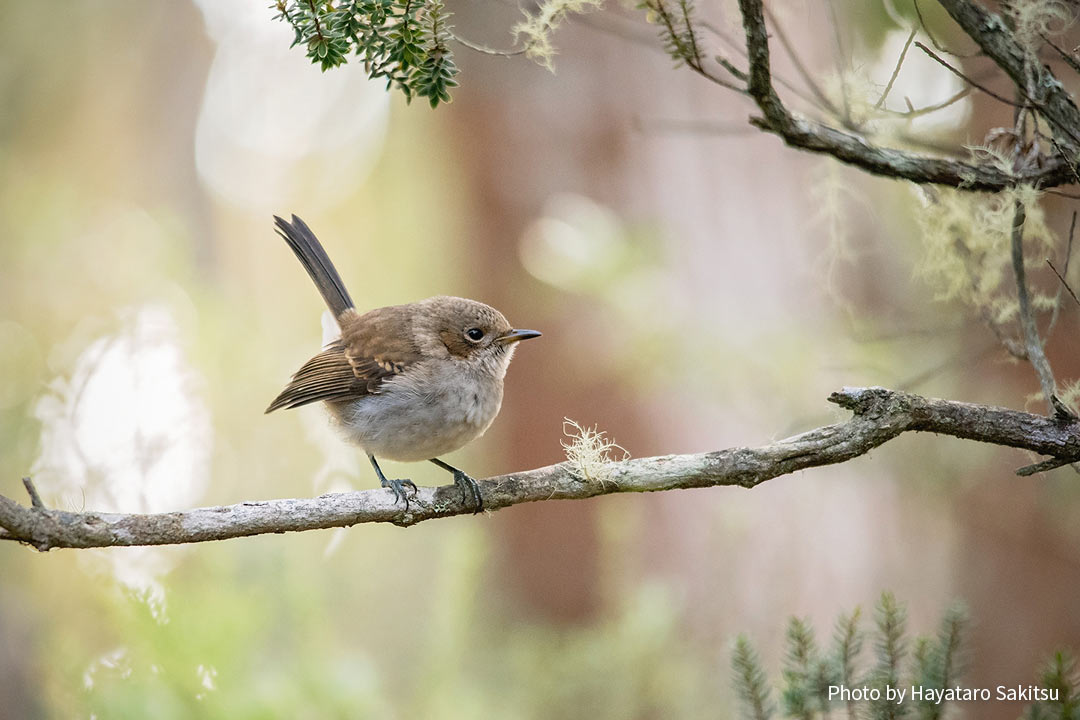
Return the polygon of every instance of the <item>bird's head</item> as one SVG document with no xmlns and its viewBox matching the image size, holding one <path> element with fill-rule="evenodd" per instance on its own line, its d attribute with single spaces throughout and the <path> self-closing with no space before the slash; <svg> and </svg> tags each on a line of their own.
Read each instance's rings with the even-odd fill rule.
<svg viewBox="0 0 1080 720">
<path fill-rule="evenodd" d="M 439 340 L 452 357 L 478 361 L 483 367 L 505 368 L 518 342 L 540 336 L 541 332 L 513 328 L 503 315 L 496 309 L 483 303 L 458 297 L 438 296 L 421 302 L 426 305 L 431 323 L 430 329 L 438 335 Z"/>
</svg>

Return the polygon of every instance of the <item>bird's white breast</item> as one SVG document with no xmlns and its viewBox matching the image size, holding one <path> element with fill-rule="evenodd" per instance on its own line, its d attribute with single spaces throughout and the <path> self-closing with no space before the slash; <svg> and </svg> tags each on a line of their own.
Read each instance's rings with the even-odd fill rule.
<svg viewBox="0 0 1080 720">
<path fill-rule="evenodd" d="M 328 403 L 347 437 L 375 457 L 401 461 L 427 460 L 455 451 L 484 433 L 494 420 L 501 406 L 503 391 L 503 379 L 509 359 L 509 354 L 491 367 L 477 367 L 461 363 L 423 362 L 409 368 L 407 372 L 385 382 L 375 394 L 341 403 Z"/>
</svg>

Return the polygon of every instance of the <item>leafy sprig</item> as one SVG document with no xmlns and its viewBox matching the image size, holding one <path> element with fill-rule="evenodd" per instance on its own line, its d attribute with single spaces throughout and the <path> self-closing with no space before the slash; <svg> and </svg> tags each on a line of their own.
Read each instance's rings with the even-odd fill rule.
<svg viewBox="0 0 1080 720">
<path fill-rule="evenodd" d="M 279 13 L 274 18 L 290 24 L 295 34 L 292 46 L 305 46 L 308 57 L 324 71 L 346 63 L 350 54 L 358 58 L 371 78 L 386 79 L 388 89 L 396 86 L 410 102 L 415 96 L 427 98 L 432 107 L 451 100 L 449 89 L 456 86 L 457 69 L 448 43 L 450 36 L 449 14 L 441 0 L 340 0 L 336 3 L 328 0 L 277 0 L 273 6 Z"/>
<path fill-rule="evenodd" d="M 843 708 L 848 720 L 895 720 L 914 710 L 920 720 L 940 720 L 944 704 L 919 703 L 914 708 L 886 699 L 886 687 L 900 687 L 907 679 L 928 689 L 941 689 L 956 685 L 962 670 L 962 643 L 967 617 L 963 608 L 956 604 L 946 612 L 935 638 L 918 638 L 912 645 L 906 637 L 906 611 L 891 593 L 883 593 L 875 608 L 873 632 L 867 638 L 874 650 L 872 662 L 861 672 L 859 661 L 865 637 L 859 626 L 860 610 L 841 616 L 836 622 L 830 647 L 826 650 L 818 647 L 809 622 L 795 618 L 789 621 L 780 690 L 782 716 L 799 720 L 827 720 L 834 709 Z M 742 704 L 742 716 L 748 720 L 771 720 L 776 708 L 769 701 L 771 686 L 754 649 L 746 637 L 739 637 L 733 655 L 734 685 Z M 878 701 L 864 697 L 830 696 L 830 689 L 838 686 L 859 690 L 875 689 L 881 693 Z M 1044 709 L 1045 715 L 1032 716 L 1028 720 L 1080 720 L 1076 718 L 1064 718 L 1059 706 Z M 1059 666 L 1047 672 L 1047 677 L 1067 685 L 1061 678 L 1070 676 L 1071 668 Z"/>
</svg>

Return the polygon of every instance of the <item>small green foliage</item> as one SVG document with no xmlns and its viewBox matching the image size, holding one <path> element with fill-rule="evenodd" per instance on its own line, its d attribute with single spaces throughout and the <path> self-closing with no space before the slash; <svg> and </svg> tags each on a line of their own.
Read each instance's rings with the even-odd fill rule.
<svg viewBox="0 0 1080 720">
<path fill-rule="evenodd" d="M 919 720 L 941 720 L 943 703 L 886 700 L 886 689 L 917 685 L 927 690 L 955 687 L 961 675 L 960 654 L 967 616 L 962 606 L 955 605 L 946 612 L 935 637 L 920 637 L 910 644 L 905 632 L 906 611 L 891 593 L 883 593 L 875 609 L 873 641 L 874 664 L 863 673 L 859 668 L 859 658 L 865 638 L 859 626 L 861 615 L 859 610 L 840 616 L 835 625 L 830 649 L 824 653 L 817 647 L 813 629 L 808 622 L 796 618 L 790 619 L 786 635 L 786 651 L 781 675 L 782 681 L 781 693 L 783 716 L 800 720 L 829 720 L 835 708 L 844 707 L 848 720 L 892 718 L 902 718 L 914 711 Z M 773 710 L 769 702 L 770 685 L 754 649 L 746 638 L 740 636 L 736 641 L 732 660 L 735 687 L 742 704 L 742 716 L 748 720 L 770 720 Z M 1043 677 L 1046 688 L 1072 683 L 1062 697 L 1070 698 L 1070 708 L 1080 708 L 1075 682 L 1056 678 L 1071 678 L 1072 666 L 1066 662 Z M 858 692 L 876 688 L 882 693 L 880 700 L 840 695 L 830 699 L 830 690 L 839 687 Z M 1060 711 L 1043 708 L 1028 720 L 1066 720 Z M 1067 719 L 1080 720 L 1080 711 Z"/>
<path fill-rule="evenodd" d="M 448 46 L 449 36 L 449 28 L 446 22 L 449 16 L 441 0 L 427 0 L 425 14 L 426 22 L 424 37 L 426 53 L 412 77 L 412 85 L 416 95 L 428 98 L 431 107 L 435 108 L 441 102 L 450 102 L 449 88 L 457 86 L 456 76 L 458 71 Z"/>
<path fill-rule="evenodd" d="M 852 613 L 841 615 L 836 622 L 834 632 L 834 641 L 836 661 L 840 683 L 849 687 L 855 687 L 860 681 L 856 674 L 855 663 L 857 657 L 861 651 L 863 642 L 863 635 L 859 628 L 859 623 L 861 616 L 861 610 L 857 607 Z"/>
<path fill-rule="evenodd" d="M 784 680 L 783 703 L 785 715 L 802 720 L 812 720 L 816 711 L 828 712 L 828 687 L 837 683 L 836 665 L 825 660 L 818 651 L 813 635 L 813 628 L 805 621 L 792 617 L 787 626 L 787 655 L 784 662 L 783 676 Z"/>
<path fill-rule="evenodd" d="M 697 24 L 693 0 L 640 0 L 638 8 L 646 11 L 648 21 L 658 24 L 664 49 L 676 62 L 676 66 L 685 64 L 694 69 L 701 70 L 703 60 L 700 40 L 697 34 Z"/>
<path fill-rule="evenodd" d="M 1056 689 L 1057 701 L 1035 701 L 1028 709 L 1024 716 L 1028 720 L 1080 720 L 1080 680 L 1077 675 L 1075 658 L 1064 652 L 1058 652 L 1049 662 L 1040 676 L 1039 686 L 1053 693 Z"/>
<path fill-rule="evenodd" d="M 899 686 L 901 667 L 906 651 L 905 627 L 906 623 L 906 609 L 898 603 L 892 593 L 884 592 L 875 609 L 875 621 L 877 632 L 874 639 L 876 663 L 870 674 L 870 686 L 878 688 L 881 692 L 881 699 L 870 702 L 871 716 L 875 720 L 896 720 L 906 715 L 906 708 L 889 701 L 885 697 L 885 688 Z"/>
<path fill-rule="evenodd" d="M 961 604 L 954 604 L 946 612 L 939 629 L 936 641 L 920 637 L 915 653 L 919 684 L 924 688 L 940 690 L 955 686 L 957 677 L 961 674 L 960 657 L 960 647 L 962 634 L 967 623 L 967 612 Z M 919 717 L 928 720 L 940 720 L 945 704 L 925 699 L 920 702 Z"/>
<path fill-rule="evenodd" d="M 744 716 L 750 720 L 770 720 L 775 710 L 770 698 L 771 689 L 756 652 L 746 636 L 739 636 L 736 641 L 732 656 L 732 663 L 737 694 L 744 707 Z"/>
<path fill-rule="evenodd" d="M 288 23 L 295 31 L 293 46 L 301 45 L 307 47 L 307 56 L 324 70 L 345 64 L 350 53 L 359 58 L 371 78 L 385 78 L 388 88 L 397 87 L 410 102 L 413 97 L 427 97 L 432 107 L 451 100 L 449 89 L 457 85 L 456 76 L 458 72 L 448 45 L 450 35 L 449 14 L 441 0 L 346 0 L 336 3 L 325 0 L 277 0 L 274 6 L 279 14 L 274 18 Z"/>
</svg>

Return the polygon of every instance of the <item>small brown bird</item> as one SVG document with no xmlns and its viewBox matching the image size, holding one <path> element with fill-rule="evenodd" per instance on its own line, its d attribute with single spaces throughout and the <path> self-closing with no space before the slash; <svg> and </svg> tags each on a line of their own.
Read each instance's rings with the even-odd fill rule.
<svg viewBox="0 0 1080 720">
<path fill-rule="evenodd" d="M 518 341 L 541 336 L 537 331 L 512 328 L 502 314 L 486 304 L 462 298 L 439 296 L 409 304 L 379 308 L 360 315 L 320 242 L 302 220 L 293 214 L 291 223 L 275 215 L 276 227 L 314 281 L 341 329 L 341 336 L 304 364 L 265 412 L 324 401 L 347 438 L 365 450 L 383 487 L 388 487 L 408 510 L 407 486 L 416 494 L 416 485 L 410 479 L 386 479 L 375 456 L 400 461 L 429 461 L 452 473 L 464 501 L 471 500 L 476 513 L 483 509 L 483 499 L 475 479 L 436 457 L 456 450 L 486 432 L 501 408 L 504 376 Z"/>
</svg>

